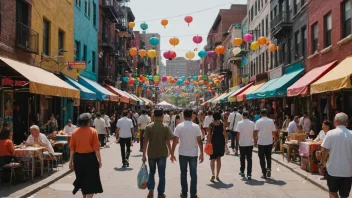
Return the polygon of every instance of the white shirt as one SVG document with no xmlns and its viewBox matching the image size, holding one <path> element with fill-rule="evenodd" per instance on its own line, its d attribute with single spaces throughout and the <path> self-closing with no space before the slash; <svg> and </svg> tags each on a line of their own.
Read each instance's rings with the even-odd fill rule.
<svg viewBox="0 0 352 198">
<path fill-rule="evenodd" d="M 111 124 L 110 126 L 111 119 L 108 117 L 110 116 L 104 115 L 105 125 L 110 128 Z"/>
<path fill-rule="evenodd" d="M 213 121 L 213 119 L 212 115 L 208 116 L 210 115 L 207 115 L 204 120 L 203 127 L 205 128 L 209 128 L 209 126 Z"/>
<path fill-rule="evenodd" d="M 119 133 L 119 137 L 122 138 L 131 138 L 132 136 L 131 131 L 133 127 L 134 129 L 132 120 L 126 117 L 124 117 L 119 119 L 116 125 L 116 127 L 120 129 Z"/>
<path fill-rule="evenodd" d="M 253 122 L 248 119 L 243 119 L 245 120 L 240 121 L 237 125 L 236 131 L 240 133 L 240 136 L 239 141 L 240 147 L 251 146 L 253 146 L 253 133 L 255 129 L 255 125 L 254 122 Z"/>
<path fill-rule="evenodd" d="M 258 145 L 268 145 L 273 144 L 273 137 L 272 132 L 277 130 L 273 121 L 274 120 L 267 118 L 269 117 L 262 117 L 262 118 L 258 120 L 255 124 L 255 130 L 258 130 Z"/>
<path fill-rule="evenodd" d="M 238 122 L 242 121 L 242 115 L 236 111 L 236 112 L 229 113 L 231 114 L 229 116 L 227 121 L 229 124 L 230 122 L 229 127 L 228 129 L 234 131 L 237 127 Z M 235 120 L 235 124 L 234 122 Z"/>
<path fill-rule="evenodd" d="M 300 120 L 299 125 L 303 127 L 303 131 L 306 133 L 309 133 L 311 129 L 311 122 L 309 118 L 307 117 L 308 118 L 301 117 Z"/>
<path fill-rule="evenodd" d="M 175 130 L 175 134 L 174 135 L 179 138 L 180 145 L 179 146 L 179 154 L 183 156 L 195 157 L 198 156 L 198 148 L 197 137 L 201 137 L 201 131 L 199 125 L 196 124 L 190 121 L 185 121 L 179 124 L 178 124 Z"/>
<path fill-rule="evenodd" d="M 291 121 L 288 126 L 288 130 L 287 128 L 288 132 L 288 134 L 292 133 L 296 133 L 298 130 L 297 123 L 295 121 Z"/>
<path fill-rule="evenodd" d="M 140 114 L 136 113 L 133 115 L 136 120 L 138 120 L 139 116 L 139 115 Z"/>
<path fill-rule="evenodd" d="M 93 124 L 99 135 L 100 134 L 106 134 L 106 132 L 105 127 L 106 129 L 106 123 L 104 119 L 102 118 L 95 118 L 94 123 L 95 124 Z"/>
<path fill-rule="evenodd" d="M 164 114 L 163 118 L 163 122 L 169 126 L 170 122 L 170 116 L 168 114 Z"/>
<path fill-rule="evenodd" d="M 338 177 L 352 177 L 352 131 L 348 130 L 345 126 L 336 126 L 336 129 L 331 130 L 327 133 L 321 147 L 323 147 L 330 150 L 329 154 L 329 158 L 327 164 L 327 171 L 331 176 Z"/>
<path fill-rule="evenodd" d="M 321 130 L 318 135 L 316 139 L 318 141 L 323 141 L 325 139 L 326 135 L 326 133 L 322 130 Z"/>
<path fill-rule="evenodd" d="M 141 126 L 141 128 L 140 126 L 141 130 L 145 130 L 147 125 L 151 122 L 150 118 L 146 115 L 143 115 L 143 113 L 138 119 L 138 124 L 142 125 Z"/>
<path fill-rule="evenodd" d="M 73 130 L 77 128 L 77 126 L 71 124 L 71 127 L 67 125 L 64 127 L 64 132 L 65 130 L 66 134 L 71 135 L 73 131 Z"/>
<path fill-rule="evenodd" d="M 50 142 L 44 134 L 40 133 L 39 136 L 39 140 L 47 145 L 46 149 L 49 153 L 54 154 L 54 150 Z M 27 138 L 26 143 L 29 145 L 34 146 L 34 137 L 31 135 Z"/>
</svg>

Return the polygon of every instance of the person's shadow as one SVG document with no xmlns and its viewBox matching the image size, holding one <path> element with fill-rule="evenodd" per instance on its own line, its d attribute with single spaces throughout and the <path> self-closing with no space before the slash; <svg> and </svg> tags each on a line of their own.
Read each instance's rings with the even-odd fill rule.
<svg viewBox="0 0 352 198">
<path fill-rule="evenodd" d="M 125 168 L 119 168 L 115 167 L 114 170 L 120 172 L 132 171 L 134 169 L 132 168 L 127 167 Z"/>
<path fill-rule="evenodd" d="M 218 182 L 212 182 L 212 184 L 207 184 L 208 186 L 219 190 L 222 189 L 228 189 L 233 187 L 234 185 L 232 183 L 230 184 L 223 183 L 222 181 Z"/>
<path fill-rule="evenodd" d="M 245 184 L 252 186 L 260 186 L 264 185 L 265 182 L 263 181 L 259 181 L 255 179 L 251 178 L 253 179 L 249 180 L 242 178 L 242 181 L 245 181 Z"/>
<path fill-rule="evenodd" d="M 275 180 L 271 178 L 267 178 L 266 180 L 268 184 L 277 185 L 281 186 L 286 185 L 286 182 L 281 180 Z"/>
</svg>

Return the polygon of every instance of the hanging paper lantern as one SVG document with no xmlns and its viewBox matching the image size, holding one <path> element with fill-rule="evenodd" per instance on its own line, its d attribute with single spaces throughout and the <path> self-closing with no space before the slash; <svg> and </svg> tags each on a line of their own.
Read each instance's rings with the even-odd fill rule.
<svg viewBox="0 0 352 198">
<path fill-rule="evenodd" d="M 215 50 L 216 54 L 221 55 L 219 54 L 224 54 L 225 53 L 225 49 L 224 46 L 220 45 L 216 47 Z"/>
<path fill-rule="evenodd" d="M 244 37 L 244 41 L 248 43 L 252 41 L 253 37 L 252 34 L 245 34 Z"/>
<path fill-rule="evenodd" d="M 153 81 L 156 82 L 154 83 L 159 82 L 159 76 L 154 76 L 153 79 Z"/>
<path fill-rule="evenodd" d="M 276 50 L 279 50 L 280 48 L 280 46 L 277 46 Z"/>
<path fill-rule="evenodd" d="M 189 81 L 184 81 L 184 83 L 187 87 L 190 83 Z"/>
<path fill-rule="evenodd" d="M 141 83 L 137 81 L 136 82 L 135 80 L 134 85 L 139 85 Z"/>
<path fill-rule="evenodd" d="M 272 43 L 269 41 L 267 41 L 266 44 L 268 46 Z"/>
<path fill-rule="evenodd" d="M 163 81 L 161 82 L 166 82 L 167 81 L 167 77 L 165 76 L 163 76 L 161 80 Z"/>
<path fill-rule="evenodd" d="M 177 54 L 176 56 L 176 52 L 170 50 L 168 51 L 163 53 L 164 58 L 167 59 L 171 60 L 175 58 L 176 58 Z"/>
<path fill-rule="evenodd" d="M 204 58 L 207 54 L 207 52 L 203 50 L 202 50 L 198 52 L 198 56 L 201 58 Z"/>
<path fill-rule="evenodd" d="M 208 59 L 209 58 L 213 57 L 216 53 L 215 51 L 208 51 L 207 54 Z"/>
<path fill-rule="evenodd" d="M 149 58 L 154 58 L 158 55 L 157 54 L 156 50 L 148 50 L 147 54 Z"/>
<path fill-rule="evenodd" d="M 275 44 L 270 44 L 269 47 L 269 51 L 272 52 L 276 50 L 277 49 Z"/>
<path fill-rule="evenodd" d="M 134 28 L 135 26 L 135 22 L 129 22 L 128 26 L 130 27 L 128 28 Z"/>
<path fill-rule="evenodd" d="M 171 84 L 172 82 L 172 84 L 176 82 L 176 80 L 175 79 L 171 79 L 170 82 Z"/>
<path fill-rule="evenodd" d="M 213 81 L 215 85 L 216 84 L 220 84 L 221 81 L 217 79 Z"/>
<path fill-rule="evenodd" d="M 127 77 L 123 77 L 123 82 L 128 82 L 129 80 L 129 78 Z"/>
<path fill-rule="evenodd" d="M 213 82 L 212 84 L 212 82 L 208 82 L 207 86 L 210 87 L 212 87 Z"/>
<path fill-rule="evenodd" d="M 196 86 L 198 86 L 198 82 L 197 81 L 193 81 L 193 85 Z"/>
<path fill-rule="evenodd" d="M 198 36 L 194 36 L 193 38 L 193 42 L 197 44 L 197 45 L 201 43 L 202 41 L 202 36 L 196 35 Z"/>
<path fill-rule="evenodd" d="M 235 56 L 241 52 L 242 51 L 241 48 L 237 47 L 235 47 L 232 51 L 233 55 Z"/>
<path fill-rule="evenodd" d="M 153 76 L 149 75 L 151 76 L 148 76 L 148 78 L 151 82 L 153 80 Z"/>
<path fill-rule="evenodd" d="M 255 50 L 259 48 L 259 43 L 256 41 L 255 41 L 251 43 L 250 48 L 250 49 L 254 51 Z"/>
<path fill-rule="evenodd" d="M 187 51 L 185 55 L 186 57 L 186 58 L 190 60 L 194 58 L 195 54 L 193 51 L 188 51 L 188 53 Z"/>
<path fill-rule="evenodd" d="M 243 41 L 243 39 L 241 38 L 234 38 L 232 42 L 235 47 L 236 45 L 236 47 L 241 45 Z"/>
<path fill-rule="evenodd" d="M 164 26 L 165 29 L 168 24 L 168 20 L 166 19 L 162 19 L 161 21 L 161 25 Z"/>
<path fill-rule="evenodd" d="M 203 78 L 203 76 L 201 74 L 199 77 L 198 75 L 198 80 L 202 80 Z"/>
<path fill-rule="evenodd" d="M 152 36 L 154 37 L 152 37 L 149 39 L 149 43 L 153 46 L 155 46 L 159 44 L 159 38 Z"/>
<path fill-rule="evenodd" d="M 204 80 L 200 80 L 199 83 L 201 85 L 205 84 L 204 83 Z"/>
<path fill-rule="evenodd" d="M 169 43 L 175 47 L 175 46 L 179 44 L 179 39 L 176 37 L 171 38 L 169 39 Z"/>
<path fill-rule="evenodd" d="M 143 31 L 147 30 L 148 28 L 148 24 L 146 24 L 145 22 L 141 24 L 140 27 Z"/>
<path fill-rule="evenodd" d="M 132 77 L 131 79 L 128 80 L 128 84 L 131 85 L 133 85 L 135 81 Z"/>
<path fill-rule="evenodd" d="M 265 37 L 259 37 L 258 40 L 257 40 L 259 45 L 263 45 L 266 44 L 267 40 Z"/>
<path fill-rule="evenodd" d="M 139 50 L 139 55 L 142 57 L 146 56 L 147 53 L 146 50 L 142 49 L 143 50 Z"/>
<path fill-rule="evenodd" d="M 135 56 L 137 53 L 137 49 L 135 48 L 130 48 L 129 53 L 131 56 Z"/>
<path fill-rule="evenodd" d="M 187 24 L 188 22 L 188 27 L 189 25 L 193 20 L 193 17 L 191 16 L 186 16 L 184 19 Z"/>
</svg>

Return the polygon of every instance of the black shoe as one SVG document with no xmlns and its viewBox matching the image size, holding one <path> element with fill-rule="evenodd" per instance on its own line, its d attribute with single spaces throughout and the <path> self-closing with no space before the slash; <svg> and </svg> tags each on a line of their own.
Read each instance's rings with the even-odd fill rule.
<svg viewBox="0 0 352 198">
<path fill-rule="evenodd" d="M 122 168 L 126 168 L 126 164 L 123 164 Z"/>
<path fill-rule="evenodd" d="M 271 170 L 267 170 L 266 177 L 270 178 L 271 176 Z"/>
<path fill-rule="evenodd" d="M 251 180 L 251 175 L 247 175 L 247 179 L 250 180 Z"/>
<path fill-rule="evenodd" d="M 267 179 L 266 175 L 262 175 L 261 178 L 263 179 Z"/>
<path fill-rule="evenodd" d="M 242 177 L 245 177 L 245 174 L 242 172 L 241 172 L 238 174 Z"/>
</svg>

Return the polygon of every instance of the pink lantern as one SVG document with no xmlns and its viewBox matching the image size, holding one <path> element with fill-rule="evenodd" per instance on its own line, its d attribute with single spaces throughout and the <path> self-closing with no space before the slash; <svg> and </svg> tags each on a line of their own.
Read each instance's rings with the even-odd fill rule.
<svg viewBox="0 0 352 198">
<path fill-rule="evenodd" d="M 251 42 L 253 38 L 253 35 L 251 34 L 245 34 L 244 37 L 244 41 L 247 42 Z"/>
<path fill-rule="evenodd" d="M 194 36 L 193 38 L 193 42 L 197 44 L 200 44 L 202 41 L 202 36 L 196 35 L 198 36 Z"/>
<path fill-rule="evenodd" d="M 168 76 L 163 76 L 161 80 L 163 81 L 161 82 L 166 82 L 168 78 L 166 77 Z"/>
<path fill-rule="evenodd" d="M 193 20 L 193 17 L 191 16 L 186 16 L 184 19 L 187 24 L 188 22 L 188 27 L 189 25 Z"/>
<path fill-rule="evenodd" d="M 164 51 L 163 55 L 165 59 L 167 59 L 171 60 L 175 58 L 176 58 L 177 54 L 176 56 L 176 52 L 170 50 L 165 52 Z"/>
</svg>

